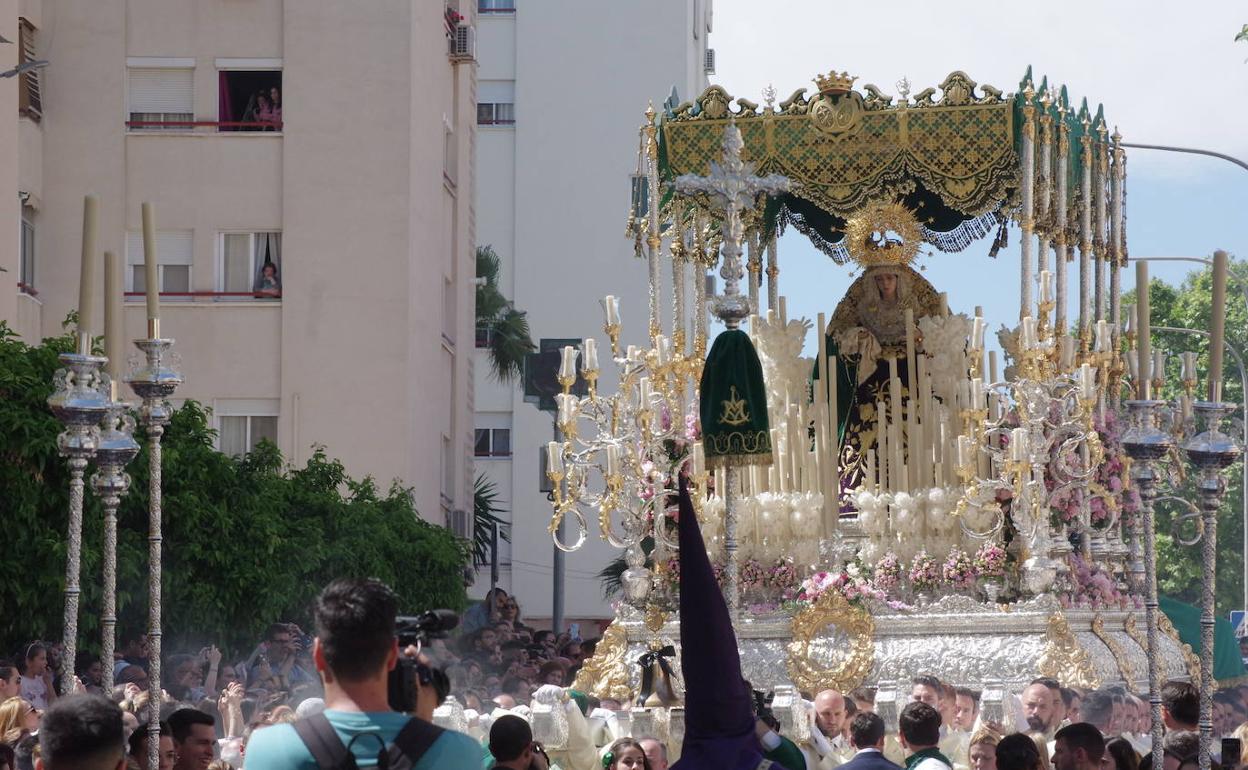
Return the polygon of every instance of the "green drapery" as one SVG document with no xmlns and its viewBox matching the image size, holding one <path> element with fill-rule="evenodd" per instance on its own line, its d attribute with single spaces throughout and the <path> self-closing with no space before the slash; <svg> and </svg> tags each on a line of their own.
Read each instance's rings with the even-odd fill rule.
<svg viewBox="0 0 1248 770">
<path fill-rule="evenodd" d="M 1214 640 L 1214 659 L 1213 672 L 1215 680 L 1222 683 L 1248 675 L 1240 656 L 1238 642 L 1234 635 L 1234 630 L 1229 621 L 1221 617 L 1215 617 Z M 1161 610 L 1168 617 L 1178 633 L 1181 641 L 1191 646 L 1194 652 L 1199 656 L 1201 649 L 1200 608 L 1163 595 L 1159 600 Z"/>
<path fill-rule="evenodd" d="M 1047 78 L 1035 86 L 1030 66 L 1012 98 L 969 79 L 964 73 L 953 73 L 939 87 L 916 94 L 903 108 L 868 88 L 843 95 L 795 94 L 769 111 L 729 95 L 722 87 L 712 86 L 692 102 L 666 109 L 658 120 L 657 135 L 662 207 L 676 203 L 672 183 L 679 174 L 707 174 L 712 162 L 720 162 L 723 127 L 734 121 L 744 140 L 743 159 L 754 164 L 756 173 L 781 173 L 795 181 L 795 191 L 767 199 L 760 227 L 766 237 L 779 228 L 794 226 L 839 263 L 847 258 L 842 244 L 845 220 L 867 202 L 881 198 L 898 199 L 917 214 L 927 242 L 942 251 L 956 252 L 989 233 L 1014 214 L 1018 204 L 1019 164 L 1023 126 L 1023 83 L 1033 82 L 1036 121 L 1045 110 L 1039 96 L 1048 86 Z M 1084 121 L 1088 119 L 1093 140 L 1100 142 L 1096 127 L 1105 124 L 1101 108 L 1091 114 L 1085 100 L 1076 107 L 1063 86 L 1049 106 L 1056 161 L 1059 122 L 1065 125 L 1069 142 L 1066 206 L 1073 206 L 1081 191 Z M 829 135 L 815 119 L 820 100 L 837 105 L 853 102 L 854 127 L 842 134 Z M 1078 215 L 1067 216 L 1069 226 L 1077 228 Z"/>
<path fill-rule="evenodd" d="M 724 331 L 717 336 L 707 357 L 700 384 L 700 411 L 703 448 L 708 468 L 772 464 L 772 452 L 766 394 L 761 364 L 748 334 L 738 329 Z"/>
</svg>

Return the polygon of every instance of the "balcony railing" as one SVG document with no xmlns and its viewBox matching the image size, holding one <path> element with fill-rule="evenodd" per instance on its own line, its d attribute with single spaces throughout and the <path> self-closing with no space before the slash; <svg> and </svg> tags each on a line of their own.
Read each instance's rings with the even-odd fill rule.
<svg viewBox="0 0 1248 770">
<path fill-rule="evenodd" d="M 132 120 L 125 123 L 127 129 L 184 129 L 211 128 L 221 132 L 250 132 L 281 131 L 283 126 L 282 121 L 158 121 Z"/>
<path fill-rule="evenodd" d="M 272 301 L 281 299 L 280 290 L 276 295 L 256 292 L 228 292 L 206 291 L 174 292 L 163 292 L 159 292 L 159 297 L 166 298 L 190 300 L 201 299 L 212 299 L 235 300 L 245 299 L 252 300 L 268 300 Z M 131 291 L 124 294 L 127 299 L 138 299 L 146 296 L 145 292 L 137 292 Z"/>
</svg>

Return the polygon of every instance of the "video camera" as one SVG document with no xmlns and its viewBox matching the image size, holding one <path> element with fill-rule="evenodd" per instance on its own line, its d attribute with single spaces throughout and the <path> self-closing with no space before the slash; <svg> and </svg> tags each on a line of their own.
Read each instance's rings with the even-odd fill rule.
<svg viewBox="0 0 1248 770">
<path fill-rule="evenodd" d="M 459 616 L 451 610 L 440 609 L 425 612 L 415 616 L 400 616 L 396 618 L 396 631 L 400 653 L 397 665 L 389 674 L 388 685 L 388 699 L 391 709 L 405 713 L 412 713 L 416 708 L 418 687 L 433 687 L 439 706 L 450 693 L 450 682 L 444 670 L 420 661 L 419 657 L 409 656 L 403 652 L 410 646 L 414 646 L 419 650 L 428 644 L 429 640 L 443 638 L 459 624 Z"/>
</svg>

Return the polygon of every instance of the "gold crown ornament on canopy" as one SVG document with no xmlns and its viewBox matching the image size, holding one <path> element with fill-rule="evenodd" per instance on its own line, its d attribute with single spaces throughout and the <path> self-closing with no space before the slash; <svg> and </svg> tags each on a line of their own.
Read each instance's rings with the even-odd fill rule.
<svg viewBox="0 0 1248 770">
<path fill-rule="evenodd" d="M 832 71 L 826 75 L 818 74 L 814 79 L 820 93 L 830 95 L 844 94 L 850 91 L 857 76 L 850 76 L 848 71 L 840 73 Z"/>
<path fill-rule="evenodd" d="M 923 239 L 921 228 L 913 212 L 901 203 L 896 202 L 888 203 L 876 202 L 869 204 L 848 219 L 845 230 L 845 244 L 850 257 L 865 269 L 888 266 L 912 265 L 918 255 Z"/>
</svg>

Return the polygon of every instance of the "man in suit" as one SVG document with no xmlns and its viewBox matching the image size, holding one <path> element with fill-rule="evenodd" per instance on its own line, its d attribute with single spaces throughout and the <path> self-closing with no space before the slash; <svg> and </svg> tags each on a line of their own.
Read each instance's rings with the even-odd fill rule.
<svg viewBox="0 0 1248 770">
<path fill-rule="evenodd" d="M 899 766 L 885 758 L 882 753 L 885 740 L 885 725 L 883 719 L 874 713 L 864 711 L 855 715 L 851 721 L 849 728 L 850 741 L 856 751 L 852 759 L 841 766 L 841 770 L 901 770 Z"/>
</svg>

